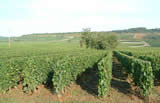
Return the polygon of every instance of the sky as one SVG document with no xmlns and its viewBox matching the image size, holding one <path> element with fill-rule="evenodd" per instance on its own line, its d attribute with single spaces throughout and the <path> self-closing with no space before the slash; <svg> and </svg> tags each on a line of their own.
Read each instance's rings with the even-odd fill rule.
<svg viewBox="0 0 160 103">
<path fill-rule="evenodd" d="M 38 33 L 43 33 L 66 32 L 77 32 L 82 31 L 83 28 L 91 28 L 92 31 L 106 31 L 132 28 L 137 27 L 160 28 L 160 8 L 159 3 L 160 5 L 160 0 L 0 0 L 0 36 L 20 36 L 25 34 Z"/>
</svg>

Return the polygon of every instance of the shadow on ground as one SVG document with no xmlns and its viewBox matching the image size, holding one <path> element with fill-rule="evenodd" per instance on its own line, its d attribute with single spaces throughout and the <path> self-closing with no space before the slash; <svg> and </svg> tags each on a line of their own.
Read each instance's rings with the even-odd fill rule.
<svg viewBox="0 0 160 103">
<path fill-rule="evenodd" d="M 98 81 L 97 68 L 97 64 L 95 64 L 92 68 L 88 68 L 86 71 L 79 75 L 77 80 L 76 81 L 77 84 L 81 86 L 81 88 L 87 91 L 88 93 L 96 96 L 98 93 L 97 94 L 98 88 L 97 90 Z"/>
<path fill-rule="evenodd" d="M 76 83 L 81 86 L 81 88 L 85 90 L 89 93 L 93 95 L 97 96 L 98 92 L 98 87 L 97 89 L 98 83 L 97 67 L 97 63 L 92 67 L 94 68 L 88 68 L 86 71 L 79 75 L 77 80 Z M 131 93 L 130 90 L 131 92 L 131 87 L 129 83 L 126 81 L 127 75 L 124 74 L 122 70 L 123 69 L 121 65 L 114 62 L 113 63 L 112 74 L 113 78 L 111 82 L 111 87 L 119 91 L 120 92 L 125 93 L 123 94 Z"/>
<path fill-rule="evenodd" d="M 131 92 L 131 87 L 128 82 L 124 81 L 116 80 L 117 79 L 112 79 L 111 83 L 111 87 L 119 91 L 120 92 L 121 92 L 125 94 L 130 94 Z"/>
<path fill-rule="evenodd" d="M 111 86 L 116 89 L 120 92 L 124 93 L 125 94 L 130 94 L 131 92 L 131 88 L 130 84 L 126 81 L 127 75 L 124 71 L 124 69 L 121 65 L 120 63 L 116 62 L 118 60 L 114 60 L 117 58 L 114 58 L 112 69 L 112 77 Z"/>
</svg>

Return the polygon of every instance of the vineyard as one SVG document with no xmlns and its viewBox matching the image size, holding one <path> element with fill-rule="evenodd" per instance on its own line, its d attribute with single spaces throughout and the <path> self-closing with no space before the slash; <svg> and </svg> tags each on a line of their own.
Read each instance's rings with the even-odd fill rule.
<svg viewBox="0 0 160 103">
<path fill-rule="evenodd" d="M 93 71 L 92 74 L 97 76 L 95 80 L 96 81 L 95 88 L 96 96 L 99 98 L 109 98 L 110 92 L 112 88 L 113 71 L 112 71 L 114 59 L 112 58 L 116 58 L 120 63 L 124 69 L 127 76 L 132 78 L 133 82 L 129 84 L 141 89 L 139 91 L 141 96 L 147 97 L 152 94 L 152 90 L 154 86 L 159 84 L 160 76 L 160 54 L 159 49 L 155 48 L 143 48 L 137 49 L 127 48 L 119 48 L 113 51 L 109 50 L 98 50 L 92 49 L 80 48 L 77 43 L 53 43 L 49 42 L 43 43 L 38 42 L 34 43 L 29 42 L 26 44 L 23 42 L 19 42 L 11 45 L 11 48 L 8 48 L 6 43 L 2 43 L 0 49 L 0 94 L 6 94 L 14 88 L 15 88 L 19 85 L 22 85 L 23 92 L 27 94 L 33 93 L 37 90 L 38 86 L 43 85 L 51 87 L 51 91 L 58 96 L 64 94 L 67 87 L 69 87 L 78 80 L 85 80 L 81 83 L 85 83 L 89 78 L 85 75 L 86 71 Z"/>
</svg>

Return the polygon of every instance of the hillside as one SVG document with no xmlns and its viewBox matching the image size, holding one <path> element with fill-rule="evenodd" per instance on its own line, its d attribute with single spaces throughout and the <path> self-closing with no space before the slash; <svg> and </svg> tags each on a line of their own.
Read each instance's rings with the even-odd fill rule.
<svg viewBox="0 0 160 103">
<path fill-rule="evenodd" d="M 117 34 L 119 36 L 122 43 L 123 44 L 129 46 L 137 47 L 138 46 L 147 46 L 160 47 L 160 29 L 149 29 L 142 27 L 138 27 L 140 28 L 132 28 L 124 30 L 105 31 L 98 32 L 94 32 L 94 33 L 107 34 L 105 35 L 112 33 Z M 29 34 L 18 37 L 11 37 L 11 40 L 14 41 L 35 41 L 55 41 L 53 42 L 62 41 L 78 41 L 80 40 L 80 36 L 81 32 L 67 32 L 65 33 L 43 33 Z M 6 37 L 0 37 L 0 41 L 8 41 L 8 38 Z M 129 42 L 131 43 L 128 43 Z"/>
<path fill-rule="evenodd" d="M 38 34 L 33 34 L 23 35 L 19 37 L 12 37 L 12 40 L 15 41 L 61 41 L 75 39 L 78 37 L 79 37 L 80 33 L 36 33 Z"/>
<path fill-rule="evenodd" d="M 138 27 L 136 28 L 132 28 L 121 30 L 113 30 L 113 32 L 122 33 L 156 33 L 154 32 L 160 33 L 160 28 L 150 29 L 148 29 L 144 27 Z"/>
</svg>

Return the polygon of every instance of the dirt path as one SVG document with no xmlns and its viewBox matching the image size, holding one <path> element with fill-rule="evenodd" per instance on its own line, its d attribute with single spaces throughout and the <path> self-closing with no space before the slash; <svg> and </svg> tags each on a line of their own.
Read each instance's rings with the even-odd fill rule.
<svg viewBox="0 0 160 103">
<path fill-rule="evenodd" d="M 124 103 L 127 103 L 128 100 L 130 103 L 132 100 L 132 103 L 143 103 L 143 100 L 136 95 L 133 90 L 133 86 L 129 83 L 128 76 L 125 71 L 121 64 L 119 62 L 116 57 L 112 58 L 114 59 L 113 61 L 112 76 L 112 88 L 117 89 L 122 95 L 123 93 L 123 97 Z M 126 99 L 127 101 L 125 101 Z"/>
<path fill-rule="evenodd" d="M 124 69 L 117 59 L 114 56 L 113 68 L 112 75 L 113 73 L 113 78 L 112 87 L 114 87 L 118 88 L 119 91 L 125 94 L 135 101 L 137 101 L 137 103 L 140 103 L 144 101 L 144 99 L 139 95 L 139 93 L 140 95 L 139 90 L 137 90 L 137 87 L 132 84 L 131 84 L 130 80 L 131 81 L 128 77 L 127 79 L 127 76 L 125 72 L 124 73 Z M 160 103 L 160 86 L 155 86 L 152 90 L 152 92 L 150 96 L 149 97 L 149 101 L 145 102 L 148 103 Z"/>
</svg>

